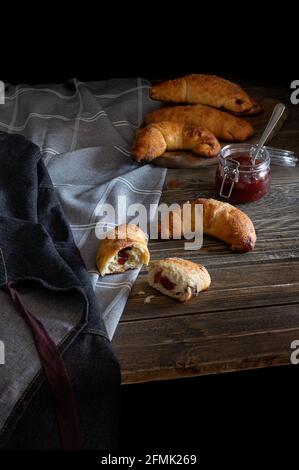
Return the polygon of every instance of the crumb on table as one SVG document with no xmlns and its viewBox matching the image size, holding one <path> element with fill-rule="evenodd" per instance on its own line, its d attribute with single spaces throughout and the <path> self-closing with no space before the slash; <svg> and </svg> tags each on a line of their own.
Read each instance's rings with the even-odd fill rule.
<svg viewBox="0 0 299 470">
<path fill-rule="evenodd" d="M 147 304 L 151 303 L 152 298 L 156 297 L 153 295 L 149 295 L 151 296 L 147 296 L 144 301 L 145 304 Z"/>
</svg>

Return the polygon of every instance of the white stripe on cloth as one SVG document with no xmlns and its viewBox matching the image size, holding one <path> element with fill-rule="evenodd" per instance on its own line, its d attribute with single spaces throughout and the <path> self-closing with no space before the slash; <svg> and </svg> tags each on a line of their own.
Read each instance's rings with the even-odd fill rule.
<svg viewBox="0 0 299 470">
<path fill-rule="evenodd" d="M 133 284 L 134 283 L 126 282 L 119 283 L 111 282 L 112 283 L 106 282 L 100 280 L 96 282 L 97 286 L 102 286 L 110 288 L 119 288 L 121 286 L 125 286 L 131 288 Z"/>
<path fill-rule="evenodd" d="M 19 88 L 21 87 L 17 86 L 17 90 L 11 95 L 7 95 L 5 96 L 5 100 L 9 100 L 7 101 L 13 100 L 18 96 L 24 93 L 28 92 L 32 92 L 36 94 L 36 92 L 45 92 L 51 94 L 53 94 L 62 99 L 72 99 L 76 97 L 77 95 L 77 89 L 76 92 L 72 95 L 64 95 L 54 90 L 49 88 L 27 87 Z"/>
<path fill-rule="evenodd" d="M 16 118 L 17 120 L 18 103 L 18 98 L 16 98 L 14 106 L 14 108 L 11 121 L 8 128 L 8 133 L 12 133 L 15 126 Z M 18 90 L 19 85 L 17 85 L 16 88 Z"/>
<path fill-rule="evenodd" d="M 145 85 L 139 85 L 139 86 L 131 88 L 125 91 L 115 94 L 98 94 L 100 95 L 95 94 L 95 97 L 98 98 L 115 99 L 127 94 L 137 91 L 140 89 L 149 89 L 152 87 Z"/>
<path fill-rule="evenodd" d="M 80 121 L 89 123 L 90 122 L 94 122 L 98 119 L 102 117 L 107 117 L 107 114 L 103 111 L 101 111 L 96 114 L 87 118 L 79 117 L 81 118 L 75 117 L 69 118 L 65 116 L 61 115 L 49 115 L 37 113 L 30 113 L 25 121 L 23 125 L 17 126 L 11 126 L 8 124 L 1 122 L 0 121 L 0 126 L 4 127 L 4 128 L 19 132 L 25 129 L 28 123 L 32 118 L 46 119 L 56 119 L 64 121 L 75 121 L 79 120 Z"/>
<path fill-rule="evenodd" d="M 133 127 L 131 128 L 136 129 L 140 126 L 135 125 L 129 121 L 125 120 L 121 121 L 114 121 L 112 122 L 115 127 L 120 127 L 124 126 Z"/>
<path fill-rule="evenodd" d="M 162 190 L 146 190 L 138 188 L 135 186 L 130 182 L 123 177 L 117 177 L 116 179 L 119 181 L 123 182 L 125 184 L 133 191 L 138 193 L 149 194 L 157 194 L 161 195 Z"/>
<path fill-rule="evenodd" d="M 42 155 L 44 153 L 49 153 L 54 155 L 58 155 L 61 153 L 52 148 L 48 147 L 49 148 L 42 148 L 41 151 Z"/>
<path fill-rule="evenodd" d="M 78 89 L 76 89 L 75 93 L 71 95 L 64 95 L 50 88 L 28 87 L 19 88 L 18 84 L 18 89 L 11 95 L 6 95 L 4 100 L 14 100 L 18 96 L 24 93 L 31 92 L 35 93 L 38 92 L 45 92 L 50 94 L 54 94 L 56 96 L 61 99 L 70 100 L 76 98 L 78 93 Z M 115 99 L 127 94 L 137 91 L 140 89 L 150 89 L 150 85 L 142 85 L 139 87 L 134 87 L 119 93 L 113 94 L 98 94 L 93 95 L 97 98 L 105 99 Z M 83 86 L 88 87 L 85 82 L 77 81 L 77 84 Z"/>
<path fill-rule="evenodd" d="M 114 145 L 114 148 L 118 151 L 126 156 L 131 157 L 131 155 L 130 151 L 129 151 L 121 146 Z"/>
<path fill-rule="evenodd" d="M 113 228 L 118 224 L 112 223 L 96 222 L 94 223 L 82 225 L 78 224 L 79 225 L 73 224 L 69 226 L 74 230 L 85 230 L 94 228 L 99 225 L 102 226 L 110 228 L 110 227 Z"/>
<path fill-rule="evenodd" d="M 72 151 L 76 149 L 77 141 L 78 137 L 78 133 L 80 124 L 81 115 L 83 108 L 83 104 L 81 94 L 80 92 L 78 83 L 76 81 L 76 90 L 78 93 L 79 102 L 79 106 L 78 113 L 75 120 L 75 124 L 73 132 L 72 141 L 70 147 L 70 151 Z"/>
</svg>

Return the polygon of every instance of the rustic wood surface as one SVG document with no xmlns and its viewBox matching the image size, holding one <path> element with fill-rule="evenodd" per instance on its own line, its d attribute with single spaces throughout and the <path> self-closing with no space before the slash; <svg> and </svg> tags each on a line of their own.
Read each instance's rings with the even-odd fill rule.
<svg viewBox="0 0 299 470">
<path fill-rule="evenodd" d="M 290 364 L 290 343 L 299 337 L 299 165 L 295 168 L 272 166 L 272 184 L 270 194 L 258 202 L 239 206 L 253 219 L 257 232 L 257 243 L 254 252 L 243 254 L 233 254 L 225 244 L 215 239 L 204 237 L 204 247 L 198 251 L 183 251 L 183 241 L 152 241 L 150 245 L 152 259 L 174 256 L 182 257 L 204 264 L 211 274 L 212 284 L 209 290 L 200 294 L 198 298 L 186 304 L 180 304 L 150 288 L 146 282 L 146 269 L 142 270 L 133 288 L 113 342 L 114 349 L 121 363 L 123 384 L 177 378 L 279 365 Z M 215 166 L 197 169 L 168 170 L 162 202 L 182 202 L 199 196 L 216 197 L 214 186 Z M 288 119 L 283 128 L 270 144 L 273 146 L 294 150 L 299 156 L 299 106 L 290 105 L 288 93 L 278 89 L 256 87 L 248 90 L 254 95 L 268 96 L 283 102 L 289 106 Z M 147 295 L 155 295 L 150 304 L 143 304 Z M 140 290 L 146 293 L 139 295 Z"/>
</svg>

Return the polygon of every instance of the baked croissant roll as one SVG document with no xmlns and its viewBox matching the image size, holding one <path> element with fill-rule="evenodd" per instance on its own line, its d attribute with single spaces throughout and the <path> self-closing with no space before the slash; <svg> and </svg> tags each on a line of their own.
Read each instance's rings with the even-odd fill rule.
<svg viewBox="0 0 299 470">
<path fill-rule="evenodd" d="M 133 224 L 124 224 L 117 227 L 107 233 L 107 238 L 101 240 L 96 258 L 96 262 L 100 275 L 103 276 L 106 274 L 121 273 L 129 269 L 134 269 L 149 263 L 150 255 L 148 250 L 146 237 L 141 228 Z"/>
<path fill-rule="evenodd" d="M 206 157 L 213 157 L 217 156 L 221 148 L 219 143 L 215 136 L 207 129 L 193 125 L 185 124 L 182 122 L 162 121 L 162 122 L 150 124 L 144 128 L 137 131 L 135 140 L 132 149 L 132 155 L 134 160 L 138 161 L 145 160 L 150 161 L 162 155 L 167 150 L 189 150 L 198 155 Z"/>
<path fill-rule="evenodd" d="M 174 121 L 206 128 L 210 130 L 219 140 L 230 141 L 244 141 L 254 133 L 252 125 L 241 118 L 213 108 L 199 104 L 195 105 L 177 106 L 161 108 L 149 113 L 145 118 L 146 124 L 157 123 L 163 121 Z"/>
<path fill-rule="evenodd" d="M 220 77 L 212 75 L 198 74 L 192 74 L 184 77 L 172 80 L 168 80 L 153 86 L 150 90 L 150 97 L 156 100 L 180 103 L 201 104 L 211 106 L 217 108 L 222 108 L 228 111 L 238 113 L 243 112 L 247 112 L 252 108 L 253 104 L 251 99 L 247 93 L 238 85 L 230 81 Z"/>
<path fill-rule="evenodd" d="M 198 295 L 201 291 L 206 290 L 210 286 L 211 280 L 209 273 L 204 266 L 194 263 L 190 261 L 178 258 L 168 258 L 154 261 L 149 264 L 148 284 L 162 293 L 178 300 L 181 302 L 185 302 Z"/>
<path fill-rule="evenodd" d="M 258 114 L 262 112 L 262 107 L 257 101 L 250 97 L 252 105 L 250 109 L 242 112 L 233 113 L 239 116 L 250 116 Z"/>
<path fill-rule="evenodd" d="M 190 202 L 191 206 L 191 230 L 195 231 L 195 204 L 203 204 L 203 233 L 219 239 L 223 241 L 229 245 L 231 250 L 237 252 L 247 252 L 253 250 L 256 242 L 256 235 L 254 226 L 250 218 L 244 212 L 230 204 L 213 199 L 199 198 Z M 160 227 L 160 235 L 172 237 L 174 233 L 178 234 L 182 234 L 184 221 L 182 215 L 182 210 L 170 213 L 169 222 L 169 227 Z M 187 222 L 190 223 L 190 218 Z"/>
</svg>

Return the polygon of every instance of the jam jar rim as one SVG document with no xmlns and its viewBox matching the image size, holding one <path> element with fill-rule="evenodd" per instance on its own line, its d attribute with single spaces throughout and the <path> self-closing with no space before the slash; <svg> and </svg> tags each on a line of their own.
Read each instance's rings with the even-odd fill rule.
<svg viewBox="0 0 299 470">
<path fill-rule="evenodd" d="M 242 173 L 253 172 L 259 172 L 268 169 L 270 166 L 270 155 L 268 150 L 263 146 L 261 150 L 261 155 L 263 155 L 263 160 L 258 163 L 250 165 L 241 165 L 236 159 L 235 161 L 238 165 L 238 171 Z M 223 156 L 223 153 L 229 149 L 233 149 L 235 153 L 239 153 L 244 152 L 244 153 L 249 152 L 252 147 L 256 147 L 256 144 L 250 143 L 235 143 L 233 144 L 229 144 L 222 148 L 219 156 L 219 160 L 221 164 L 227 165 L 231 167 L 234 167 L 233 163 L 230 162 L 226 159 L 232 155 Z"/>
</svg>

